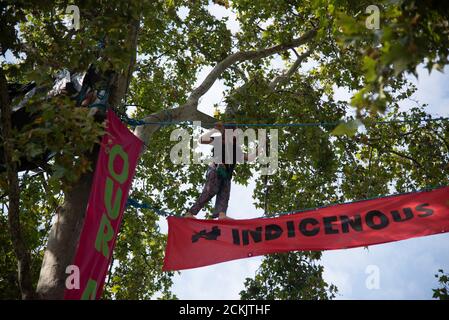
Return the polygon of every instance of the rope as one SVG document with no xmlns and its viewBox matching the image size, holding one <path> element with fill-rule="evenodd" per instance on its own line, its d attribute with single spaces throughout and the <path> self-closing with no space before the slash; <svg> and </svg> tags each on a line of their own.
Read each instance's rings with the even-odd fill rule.
<svg viewBox="0 0 449 320">
<path fill-rule="evenodd" d="M 224 126 L 233 127 L 308 127 L 331 126 L 336 126 L 345 122 L 341 121 L 335 121 L 333 122 L 302 123 L 225 123 Z M 153 125 L 162 125 L 164 126 L 182 124 L 191 125 L 194 123 L 191 121 L 148 121 L 133 119 L 127 116 L 123 120 L 132 126 Z M 388 124 L 401 123 L 432 122 L 445 121 L 449 120 L 449 117 L 441 117 L 439 118 L 434 118 L 414 120 L 399 120 L 377 121 L 372 124 L 379 124 L 383 125 Z M 209 125 L 214 125 L 214 123 L 203 123 Z"/>
<path fill-rule="evenodd" d="M 171 215 L 170 213 L 152 206 L 146 203 L 141 203 L 136 200 L 132 198 L 128 198 L 127 201 L 126 206 L 129 207 L 133 207 L 139 209 L 149 209 L 154 211 L 155 212 L 160 216 L 162 216 L 166 217 Z"/>
<path fill-rule="evenodd" d="M 406 195 L 414 193 L 426 192 L 446 187 L 448 187 L 444 185 L 439 186 L 432 186 L 426 187 L 422 189 L 408 192 L 400 193 L 396 193 L 388 195 L 382 195 L 365 199 L 346 202 L 340 203 L 333 203 L 326 205 L 321 206 L 295 210 L 270 214 L 269 216 L 265 215 L 261 217 L 253 218 L 251 219 L 257 219 L 261 218 L 281 216 L 299 213 L 321 209 L 328 207 L 339 205 L 344 205 L 354 203 L 358 203 L 366 201 L 378 199 L 383 198 L 388 198 L 402 195 Z M 134 207 L 140 209 L 148 209 L 152 210 L 158 214 L 158 215 L 166 217 L 171 216 L 176 216 L 176 215 L 160 209 L 154 207 L 150 205 L 145 203 L 141 203 L 134 199 L 128 197 L 127 203 L 127 207 Z"/>
<path fill-rule="evenodd" d="M 128 124 L 132 127 L 135 127 L 145 125 L 157 125 L 166 126 L 176 124 L 181 124 L 183 123 L 190 124 L 193 122 L 189 121 L 163 121 L 147 122 L 147 121 L 130 118 L 126 113 L 122 112 L 121 112 L 115 108 L 113 108 L 115 113 L 119 115 L 120 116 L 122 121 Z"/>
</svg>

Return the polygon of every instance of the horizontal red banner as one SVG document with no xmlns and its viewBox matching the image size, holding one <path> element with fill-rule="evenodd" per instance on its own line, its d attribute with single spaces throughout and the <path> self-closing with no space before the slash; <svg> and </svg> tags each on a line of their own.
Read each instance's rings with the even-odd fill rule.
<svg viewBox="0 0 449 320">
<path fill-rule="evenodd" d="M 231 260 L 279 252 L 303 250 L 325 250 L 349 248 L 372 245 L 445 232 L 449 232 L 449 186 L 438 189 L 338 205 L 272 218 L 264 218 L 241 220 L 203 220 L 174 217 L 168 217 L 169 230 L 164 265 L 164 270 L 179 270 L 200 267 Z"/>
</svg>

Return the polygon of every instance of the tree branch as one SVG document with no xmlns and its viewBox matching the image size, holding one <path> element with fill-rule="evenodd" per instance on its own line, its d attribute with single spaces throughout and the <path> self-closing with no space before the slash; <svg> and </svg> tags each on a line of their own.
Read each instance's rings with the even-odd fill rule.
<svg viewBox="0 0 449 320">
<path fill-rule="evenodd" d="M 13 160 L 13 155 L 14 151 L 12 141 L 12 131 L 11 110 L 6 78 L 2 69 L 0 66 L 0 95 L 2 134 L 3 135 L 5 164 L 8 183 L 8 198 L 9 202 L 8 215 L 8 219 L 10 235 L 18 265 L 18 279 L 20 290 L 22 295 L 22 299 L 32 299 L 34 296 L 34 290 L 32 284 L 30 266 L 31 262 L 30 253 L 22 234 L 20 220 L 20 211 L 19 207 L 20 195 L 19 183 L 17 167 L 17 162 Z"/>
<path fill-rule="evenodd" d="M 111 97 L 109 98 L 109 102 L 113 107 L 119 108 L 121 101 L 125 95 L 127 91 L 128 85 L 136 62 L 137 50 L 137 43 L 139 27 L 139 19 L 129 24 L 127 47 L 128 45 L 127 50 L 129 54 L 130 58 L 130 62 L 126 71 L 124 71 L 120 74 L 118 76 L 115 82 L 111 91 Z"/>
<path fill-rule="evenodd" d="M 281 84 L 286 82 L 299 68 L 302 63 L 313 51 L 314 47 L 312 47 L 307 51 L 297 57 L 297 59 L 293 64 L 287 71 L 276 77 L 270 82 L 269 87 L 270 90 L 273 91 L 275 90 L 277 86 Z"/>
<path fill-rule="evenodd" d="M 314 50 L 315 46 L 313 46 L 307 51 L 301 55 L 297 54 L 296 49 L 292 48 L 296 55 L 297 59 L 293 65 L 289 69 L 273 79 L 268 86 L 269 90 L 269 94 L 267 97 L 274 93 L 278 85 L 285 83 L 289 79 L 293 76 L 293 75 L 298 69 L 302 63 Z M 228 103 L 226 110 L 226 114 L 236 113 L 236 106 Z M 243 90 L 244 86 L 240 86 L 233 95 L 237 94 Z M 236 98 L 232 96 L 228 98 L 236 102 Z"/>
<path fill-rule="evenodd" d="M 422 166 L 417 160 L 409 156 L 399 152 L 395 151 L 391 149 L 386 149 L 386 151 L 396 155 L 403 158 L 407 159 L 414 163 L 417 167 L 421 168 Z"/>
<path fill-rule="evenodd" d="M 422 168 L 422 166 L 420 162 L 410 156 L 407 155 L 400 152 L 396 151 L 391 148 L 383 148 L 382 151 L 393 154 L 405 159 L 409 160 L 414 163 L 416 167 L 421 168 Z M 360 139 L 357 139 L 356 137 L 356 141 L 364 144 L 368 146 L 376 149 L 380 151 L 381 149 L 379 147 L 369 143 L 370 142 L 365 142 Z"/>
<path fill-rule="evenodd" d="M 161 111 L 150 115 L 143 120 L 147 122 L 158 122 L 175 120 L 179 121 L 190 120 L 200 121 L 203 123 L 209 123 L 201 126 L 208 128 L 213 127 L 210 125 L 218 120 L 197 110 L 199 100 L 212 86 L 215 82 L 223 73 L 227 69 L 240 62 L 252 60 L 261 59 L 286 50 L 297 47 L 306 43 L 313 39 L 316 34 L 316 29 L 312 29 L 304 34 L 304 35 L 289 42 L 266 48 L 250 51 L 242 51 L 233 53 L 217 64 L 198 87 L 192 91 L 186 102 L 177 108 Z M 147 144 L 152 134 L 162 126 L 154 123 L 154 125 L 145 125 L 136 127 L 134 133 L 138 137 Z"/>
<path fill-rule="evenodd" d="M 178 121 L 186 121 L 188 120 L 201 121 L 201 126 L 205 128 L 212 128 L 212 126 L 218 120 L 204 113 L 199 111 L 195 108 L 193 109 L 189 107 L 180 107 L 172 109 L 163 110 L 156 113 L 152 114 L 142 120 L 148 122 L 167 122 L 175 120 Z M 147 124 L 145 125 L 137 126 L 134 131 L 134 134 L 138 137 L 147 145 L 150 139 L 151 135 L 161 128 L 163 126 L 160 124 Z M 142 152 L 144 152 L 146 148 L 144 145 Z"/>
<path fill-rule="evenodd" d="M 290 42 L 277 45 L 272 47 L 260 49 L 252 51 L 242 51 L 231 54 L 215 66 L 200 85 L 194 90 L 192 92 L 185 104 L 180 107 L 187 107 L 196 108 L 198 104 L 199 98 L 205 94 L 226 69 L 236 63 L 252 60 L 261 59 L 286 50 L 297 47 L 306 43 L 315 37 L 316 33 L 316 29 L 312 29 L 299 38 L 295 39 Z"/>
<path fill-rule="evenodd" d="M 437 137 L 444 143 L 447 150 L 449 153 L 449 144 L 443 136 L 441 135 L 440 134 L 438 131 L 434 130 L 432 130 Z"/>
</svg>

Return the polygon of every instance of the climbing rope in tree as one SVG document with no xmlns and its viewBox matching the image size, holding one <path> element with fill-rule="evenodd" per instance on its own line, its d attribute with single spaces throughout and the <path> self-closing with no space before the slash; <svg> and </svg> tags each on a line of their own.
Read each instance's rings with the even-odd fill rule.
<svg viewBox="0 0 449 320">
<path fill-rule="evenodd" d="M 344 121 L 336 121 L 332 122 L 327 122 L 305 123 L 225 123 L 224 126 L 233 127 L 309 127 L 332 126 L 336 126 L 340 124 L 344 124 Z M 179 121 L 147 121 L 130 118 L 126 114 L 122 114 L 122 120 L 130 125 L 134 127 L 138 126 L 147 125 L 160 125 L 164 126 L 173 125 L 194 125 L 194 121 L 189 120 Z M 378 124 L 382 125 L 400 123 L 434 122 L 445 121 L 449 120 L 449 117 L 441 117 L 437 118 L 432 118 L 413 120 L 393 120 L 377 121 L 371 123 L 373 124 Z M 208 125 L 214 125 L 214 123 L 202 123 Z"/>
<path fill-rule="evenodd" d="M 155 212 L 160 216 L 162 216 L 166 217 L 172 215 L 172 214 L 163 210 L 157 208 L 146 203 L 142 203 L 134 199 L 130 198 L 128 198 L 126 203 L 127 207 L 133 207 L 139 209 L 147 209 L 151 210 Z"/>
</svg>

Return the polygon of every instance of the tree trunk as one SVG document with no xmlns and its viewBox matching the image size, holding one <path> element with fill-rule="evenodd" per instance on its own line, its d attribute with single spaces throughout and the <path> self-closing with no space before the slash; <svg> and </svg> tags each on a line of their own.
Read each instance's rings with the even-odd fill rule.
<svg viewBox="0 0 449 320">
<path fill-rule="evenodd" d="M 79 180 L 70 191 L 65 194 L 65 200 L 63 206 L 57 210 L 57 215 L 50 232 L 47 247 L 44 256 L 37 288 L 38 297 L 42 299 L 62 299 L 64 295 L 66 274 L 65 272 L 68 265 L 72 264 L 83 224 L 93 176 L 93 172 L 87 172 L 81 176 Z"/>
<path fill-rule="evenodd" d="M 11 110 L 6 79 L 2 69 L 0 66 L 0 98 L 1 124 L 4 147 L 4 159 L 7 177 L 7 193 L 9 202 L 8 213 L 8 222 L 11 239 L 18 266 L 18 280 L 21 293 L 23 299 L 32 299 L 34 295 L 30 269 L 31 261 L 30 253 L 22 234 L 20 219 L 20 210 L 19 206 L 20 200 L 20 192 L 18 174 L 18 167 L 17 162 L 13 160 L 14 147 L 12 142 L 13 136 L 11 116 Z"/>
<path fill-rule="evenodd" d="M 73 185 L 70 191 L 65 193 L 64 202 L 62 206 L 58 211 L 50 232 L 37 287 L 37 294 L 40 299 L 63 299 L 64 295 L 66 277 L 69 275 L 65 273 L 67 267 L 73 262 L 84 221 L 85 214 L 92 184 L 96 160 L 98 153 L 98 147 L 95 150 L 89 157 L 93 164 L 92 168 L 93 170 L 82 175 L 78 181 Z M 120 103 L 126 92 L 136 59 L 137 45 L 138 22 L 135 21 L 130 24 L 128 30 L 127 45 L 127 49 L 130 55 L 129 68 L 124 72 L 116 75 L 113 87 L 109 101 L 110 105 L 118 108 Z"/>
</svg>

